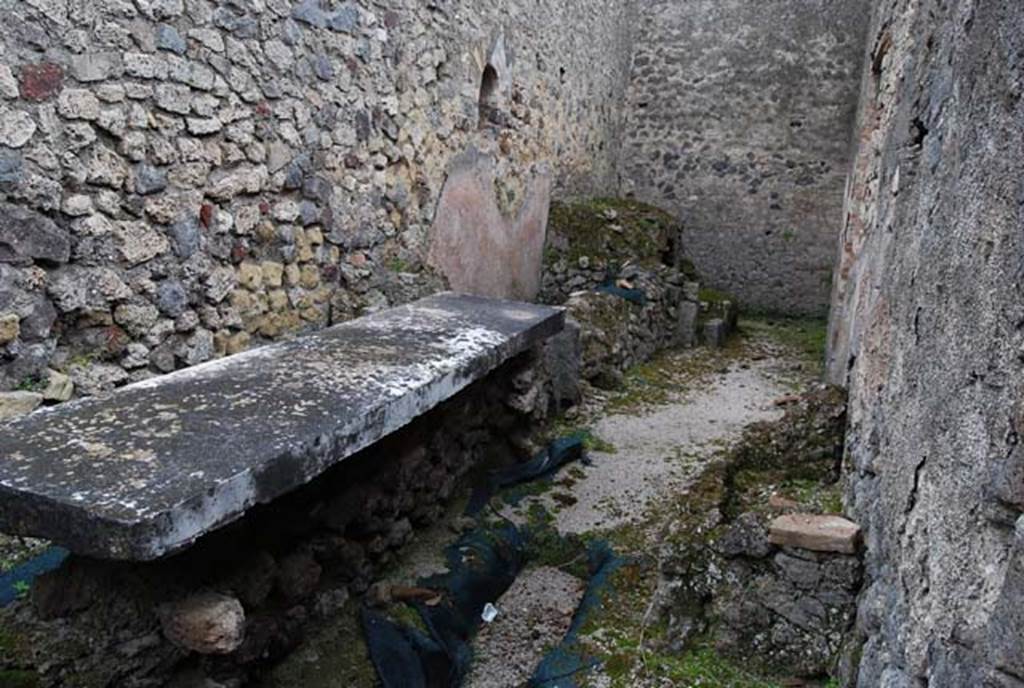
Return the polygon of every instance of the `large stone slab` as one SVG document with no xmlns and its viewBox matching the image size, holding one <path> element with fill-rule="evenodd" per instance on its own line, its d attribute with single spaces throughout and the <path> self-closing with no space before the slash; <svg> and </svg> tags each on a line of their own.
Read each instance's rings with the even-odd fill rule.
<svg viewBox="0 0 1024 688">
<path fill-rule="evenodd" d="M 772 544 L 800 548 L 813 551 L 855 554 L 860 546 L 861 530 L 857 524 L 839 516 L 804 514 L 790 514 L 776 518 L 770 525 L 769 540 Z"/>
<path fill-rule="evenodd" d="M 78 553 L 113 559 L 150 560 L 186 547 L 203 534 L 233 520 L 257 503 L 264 503 L 316 477 L 331 466 L 399 428 L 482 377 L 507 359 L 562 329 L 564 316 L 560 309 L 444 293 L 292 340 L 201 365 L 125 388 L 104 399 L 86 399 L 43 410 L 0 427 L 0 532 L 46 537 Z"/>
</svg>

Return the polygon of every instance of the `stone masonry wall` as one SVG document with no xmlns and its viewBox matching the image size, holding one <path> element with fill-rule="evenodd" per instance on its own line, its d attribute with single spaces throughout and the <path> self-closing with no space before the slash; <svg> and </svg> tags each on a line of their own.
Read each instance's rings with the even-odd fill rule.
<svg viewBox="0 0 1024 688">
<path fill-rule="evenodd" d="M 884 0 L 874 20 L 859 120 L 859 153 L 848 196 L 845 226 L 840 245 L 830 343 L 830 375 L 849 385 L 850 399 L 846 462 L 849 475 L 848 507 L 866 532 L 868 589 L 861 599 L 857 628 L 861 647 L 853 655 L 847 685 L 888 688 L 977 686 L 1006 688 L 1024 686 L 1024 449 L 1020 440 L 1024 393 L 1024 297 L 1022 293 L 1024 161 L 1024 17 L 1019 0 Z"/>
<path fill-rule="evenodd" d="M 78 394 L 89 394 L 203 361 L 301 330 L 320 327 L 438 290 L 443 281 L 425 266 L 426 245 L 449 163 L 465 151 L 491 158 L 499 206 L 513 215 L 532 179 L 543 173 L 559 194 L 606 193 L 613 187 L 622 94 L 628 70 L 631 3 L 625 0 L 510 2 L 491 0 L 468 2 L 289 0 L 0 0 L 4 30 L 0 38 L 0 391 L 40 392 L 56 370 L 69 373 Z"/>
<path fill-rule="evenodd" d="M 869 0 L 698 0 L 694 1 L 648 0 L 641 17 L 628 102 L 629 123 L 620 169 L 624 191 L 680 215 L 684 225 L 683 244 L 709 286 L 733 293 L 744 307 L 796 314 L 824 315 L 827 309 L 835 238 L 840 225 L 844 180 L 849 168 L 850 145 L 865 32 L 870 18 Z"/>
</svg>

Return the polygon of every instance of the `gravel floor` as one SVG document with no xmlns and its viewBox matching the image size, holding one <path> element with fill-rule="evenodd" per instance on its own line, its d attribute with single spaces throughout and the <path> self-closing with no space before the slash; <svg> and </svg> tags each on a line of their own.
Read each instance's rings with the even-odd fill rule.
<svg viewBox="0 0 1024 688">
<path fill-rule="evenodd" d="M 584 593 L 585 582 L 556 568 L 540 567 L 523 572 L 496 604 L 500 614 L 495 620 L 482 628 L 474 644 L 475 655 L 472 670 L 465 684 L 467 688 L 521 687 L 528 681 L 548 650 L 562 640 L 569 628 L 574 613 Z"/>
<path fill-rule="evenodd" d="M 743 368 L 733 364 L 725 374 L 715 374 L 706 388 L 683 399 L 673 400 L 639 415 L 614 414 L 603 417 L 593 427 L 596 435 L 614 445 L 615 453 L 591 452 L 592 464 L 569 491 L 577 502 L 555 511 L 555 525 L 563 533 L 583 533 L 617 527 L 641 517 L 657 500 L 684 488 L 721 446 L 739 437 L 743 428 L 753 422 L 781 417 L 781 413 L 772 402 L 787 389 L 767 375 L 776 365 L 775 359 L 767 358 Z"/>
</svg>

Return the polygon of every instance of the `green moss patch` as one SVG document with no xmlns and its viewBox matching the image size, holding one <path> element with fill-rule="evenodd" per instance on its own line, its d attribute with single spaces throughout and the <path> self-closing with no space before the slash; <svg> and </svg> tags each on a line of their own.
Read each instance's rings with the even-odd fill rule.
<svg viewBox="0 0 1024 688">
<path fill-rule="evenodd" d="M 746 357 L 751 352 L 743 338 L 732 338 L 723 349 L 702 348 L 697 350 L 667 351 L 648 362 L 634 366 L 625 372 L 622 386 L 608 402 L 607 409 L 612 412 L 629 413 L 648 407 L 662 405 L 671 398 L 695 389 L 711 375 Z"/>
<path fill-rule="evenodd" d="M 799 355 L 816 373 L 823 374 L 827 342 L 827 319 L 775 318 L 759 317 L 744 320 L 743 327 L 768 339 Z"/>
<path fill-rule="evenodd" d="M 4 688 L 37 688 L 40 684 L 38 675 L 34 672 L 14 670 L 0 670 L 0 685 Z"/>
<path fill-rule="evenodd" d="M 334 688 L 341 685 L 356 686 L 375 686 L 378 682 L 377 674 L 370 660 L 358 614 L 358 602 L 352 601 L 336 614 L 329 625 L 320 629 L 306 640 L 301 648 L 272 670 L 258 685 L 262 688 L 293 688 L 300 685 L 306 688 Z"/>
<path fill-rule="evenodd" d="M 547 262 L 552 263 L 563 258 L 574 264 L 582 257 L 602 261 L 610 266 L 627 262 L 647 267 L 659 266 L 674 253 L 681 227 L 675 218 L 661 209 L 632 200 L 607 198 L 600 198 L 587 201 L 571 203 L 553 202 L 549 214 Z"/>
</svg>

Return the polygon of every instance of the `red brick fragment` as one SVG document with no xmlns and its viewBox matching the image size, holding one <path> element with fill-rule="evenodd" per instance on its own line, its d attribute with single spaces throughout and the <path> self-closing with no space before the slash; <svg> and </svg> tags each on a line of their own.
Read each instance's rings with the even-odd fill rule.
<svg viewBox="0 0 1024 688">
<path fill-rule="evenodd" d="M 203 203 L 200 209 L 200 223 L 206 228 L 210 228 L 213 219 L 214 207 L 212 204 L 207 204 Z"/>
<path fill-rule="evenodd" d="M 43 101 L 53 96 L 61 90 L 64 75 L 63 68 L 56 63 L 43 62 L 43 63 L 24 65 L 21 70 L 21 94 L 24 99 L 37 102 Z"/>
</svg>

